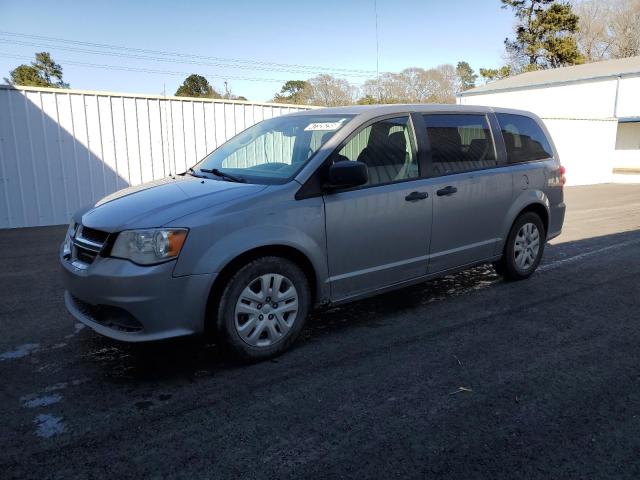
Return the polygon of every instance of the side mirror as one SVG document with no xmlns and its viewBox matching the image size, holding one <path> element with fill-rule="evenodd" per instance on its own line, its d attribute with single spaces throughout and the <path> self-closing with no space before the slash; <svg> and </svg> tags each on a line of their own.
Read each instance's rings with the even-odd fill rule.
<svg viewBox="0 0 640 480">
<path fill-rule="evenodd" d="M 368 183 L 368 174 L 367 167 L 364 163 L 356 161 L 339 161 L 330 166 L 328 174 L 328 181 L 326 187 L 330 189 L 339 189 L 356 187 Z"/>
</svg>

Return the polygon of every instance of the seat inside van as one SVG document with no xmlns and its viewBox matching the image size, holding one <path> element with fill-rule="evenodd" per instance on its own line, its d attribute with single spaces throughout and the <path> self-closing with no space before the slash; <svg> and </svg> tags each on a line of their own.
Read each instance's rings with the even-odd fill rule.
<svg viewBox="0 0 640 480">
<path fill-rule="evenodd" d="M 357 160 L 363 163 L 367 166 L 369 178 L 369 183 L 374 184 L 386 183 L 391 182 L 398 178 L 408 159 L 407 150 L 407 143 L 404 129 L 400 131 L 391 132 L 392 124 L 380 122 L 373 125 L 368 140 L 367 145 L 358 156 Z"/>
</svg>

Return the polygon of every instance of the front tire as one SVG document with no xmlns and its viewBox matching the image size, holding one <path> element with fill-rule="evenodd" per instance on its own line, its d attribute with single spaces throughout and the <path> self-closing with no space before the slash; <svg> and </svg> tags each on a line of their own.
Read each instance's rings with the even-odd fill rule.
<svg viewBox="0 0 640 480">
<path fill-rule="evenodd" d="M 525 279 L 532 275 L 540 263 L 543 254 L 546 241 L 546 232 L 540 216 L 533 212 L 526 212 L 518 217 L 514 223 L 507 238 L 502 259 L 493 264 L 497 272 L 510 280 L 520 280 Z"/>
<path fill-rule="evenodd" d="M 217 313 L 217 330 L 232 353 L 244 361 L 260 361 L 276 356 L 288 349 L 298 336 L 304 325 L 309 309 L 311 297 L 309 283 L 304 273 L 295 263 L 283 258 L 270 256 L 256 259 L 238 270 L 229 281 L 222 294 Z"/>
</svg>

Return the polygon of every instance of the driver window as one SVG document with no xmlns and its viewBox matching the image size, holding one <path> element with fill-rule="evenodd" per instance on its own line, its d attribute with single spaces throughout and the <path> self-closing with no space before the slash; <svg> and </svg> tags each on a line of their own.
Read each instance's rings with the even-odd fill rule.
<svg viewBox="0 0 640 480">
<path fill-rule="evenodd" d="M 369 179 L 367 185 L 376 185 L 389 183 L 419 176 L 419 169 L 412 145 L 412 138 L 408 116 L 400 117 L 382 120 L 364 128 L 349 141 L 340 151 L 335 161 L 342 161 L 346 160 L 363 162 L 367 167 Z"/>
</svg>

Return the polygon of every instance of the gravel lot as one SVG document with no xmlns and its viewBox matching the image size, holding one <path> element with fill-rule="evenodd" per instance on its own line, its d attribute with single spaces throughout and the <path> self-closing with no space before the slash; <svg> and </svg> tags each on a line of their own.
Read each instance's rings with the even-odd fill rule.
<svg viewBox="0 0 640 480">
<path fill-rule="evenodd" d="M 227 360 L 216 347 L 191 338 L 149 345 L 126 345 L 105 339 L 76 323 L 64 309 L 56 252 L 66 227 L 55 227 L 0 231 L 0 475 L 4 478 L 180 477 L 185 478 L 420 478 L 440 476 L 451 478 L 640 478 L 640 185 L 604 185 L 566 188 L 568 211 L 564 234 L 547 247 L 542 268 L 527 282 L 505 283 L 488 266 L 315 315 L 294 350 L 273 361 L 244 367 Z"/>
</svg>

